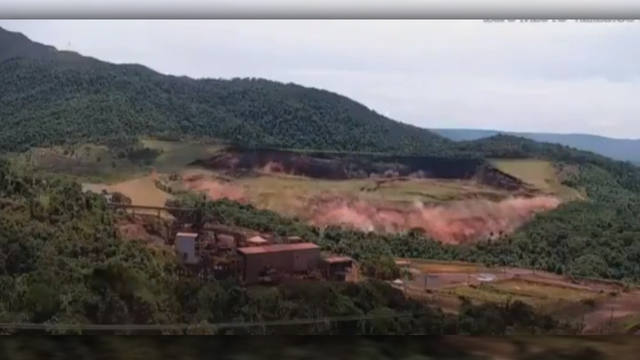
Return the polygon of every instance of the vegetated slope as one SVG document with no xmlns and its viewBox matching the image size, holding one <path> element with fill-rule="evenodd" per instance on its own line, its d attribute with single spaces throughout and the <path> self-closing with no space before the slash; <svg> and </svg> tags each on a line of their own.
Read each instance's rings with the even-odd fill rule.
<svg viewBox="0 0 640 360">
<path fill-rule="evenodd" d="M 549 160 L 527 159 L 494 159 L 489 162 L 500 171 L 510 175 L 531 186 L 538 190 L 548 194 L 552 194 L 566 201 L 579 200 L 584 200 L 584 195 L 577 190 L 561 183 L 566 180 L 575 173 L 578 169 L 576 165 L 572 165 L 558 166 Z"/>
<path fill-rule="evenodd" d="M 615 185 L 621 186 L 628 190 L 640 193 L 640 168 L 629 163 L 613 160 L 604 156 L 585 151 L 575 149 L 558 144 L 544 143 L 509 135 L 497 135 L 492 137 L 475 141 L 463 142 L 456 144 L 457 151 L 464 153 L 478 153 L 487 158 L 505 158 L 509 159 L 518 158 L 524 159 L 533 158 L 549 160 L 559 164 L 590 165 L 596 166 L 616 177 Z"/>
<path fill-rule="evenodd" d="M 114 227 L 114 216 L 101 196 L 81 192 L 79 185 L 58 178 L 38 177 L 19 172 L 0 159 L 0 319 L 1 323 L 96 324 L 192 324 L 200 326 L 195 331 L 214 333 L 220 329 L 206 325 L 212 323 L 278 321 L 293 319 L 324 319 L 343 316 L 382 316 L 386 318 L 335 323 L 319 323 L 281 327 L 251 327 L 235 329 L 234 333 L 292 333 L 360 334 L 469 333 L 502 334 L 519 329 L 539 328 L 549 330 L 557 327 L 557 322 L 535 313 L 532 308 L 522 303 L 503 305 L 488 304 L 480 306 L 464 304 L 458 316 L 447 315 L 422 303 L 406 298 L 401 292 L 380 281 L 366 281 L 359 283 L 293 282 L 271 287 L 246 288 L 232 280 L 221 281 L 205 280 L 181 271 L 172 250 L 122 239 Z M 483 314 L 492 313 L 491 320 Z"/>
<path fill-rule="evenodd" d="M 374 151 L 408 153 L 435 151 L 449 141 L 427 130 L 391 120 L 347 98 L 331 92 L 261 79 L 244 79 L 222 80 L 166 76 L 139 65 L 116 65 L 68 52 L 58 52 L 49 47 L 32 42 L 22 35 L 0 29 L 0 124 L 4 128 L 0 135 L 0 150 L 24 150 L 31 146 L 43 146 L 68 142 L 100 142 L 117 141 L 142 135 L 158 135 L 173 136 L 188 135 L 217 138 L 236 144 L 312 149 Z"/>
<path fill-rule="evenodd" d="M 55 57 L 57 50 L 53 47 L 44 45 L 30 41 L 27 37 L 20 33 L 9 32 L 0 28 L 0 62 L 16 57 L 25 57 L 45 59 Z"/>
<path fill-rule="evenodd" d="M 541 143 L 522 138 L 501 135 L 490 138 L 461 144 L 462 149 L 474 149 L 489 157 L 506 158 L 521 158 L 532 157 L 552 160 L 561 166 L 569 164 L 578 168 L 564 180 L 563 184 L 583 191 L 589 200 L 567 203 L 554 211 L 539 215 L 519 231 L 504 241 L 478 245 L 473 256 L 479 260 L 515 265 L 536 267 L 557 272 L 585 276 L 609 277 L 636 281 L 640 280 L 640 221 L 640 169 L 632 164 L 615 161 L 602 156 L 558 145 Z"/>
<path fill-rule="evenodd" d="M 578 149 L 592 152 L 609 157 L 616 160 L 640 163 L 640 140 L 634 139 L 617 139 L 600 136 L 585 134 L 565 134 L 543 133 L 511 132 L 507 132 L 492 130 L 462 129 L 433 129 L 432 131 L 440 135 L 455 141 L 472 141 L 497 135 L 502 133 L 525 138 L 540 142 L 554 143 L 572 147 Z"/>
</svg>

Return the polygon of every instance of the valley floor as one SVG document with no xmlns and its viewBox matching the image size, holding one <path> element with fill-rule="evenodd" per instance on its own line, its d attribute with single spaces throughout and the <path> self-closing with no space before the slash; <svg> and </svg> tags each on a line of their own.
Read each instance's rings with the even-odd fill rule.
<svg viewBox="0 0 640 360">
<path fill-rule="evenodd" d="M 392 285 L 411 296 L 427 300 L 431 303 L 436 304 L 446 311 L 456 312 L 461 303 L 461 297 L 465 297 L 475 303 L 493 302 L 498 303 L 520 300 L 532 306 L 541 312 L 574 324 L 585 334 L 637 333 L 640 328 L 640 288 L 626 286 L 619 282 L 588 279 L 574 279 L 551 273 L 527 269 L 507 267 L 490 268 L 479 264 L 460 262 L 447 262 L 412 259 L 398 259 L 397 263 L 406 268 L 412 276 Z"/>
</svg>

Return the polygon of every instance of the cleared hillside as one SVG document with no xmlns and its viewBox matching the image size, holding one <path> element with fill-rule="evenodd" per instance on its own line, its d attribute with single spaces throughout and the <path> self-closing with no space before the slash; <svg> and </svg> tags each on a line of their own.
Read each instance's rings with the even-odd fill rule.
<svg viewBox="0 0 640 360">
<path fill-rule="evenodd" d="M 564 167 L 556 166 L 551 162 L 546 160 L 526 159 L 496 159 L 491 161 L 491 164 L 501 171 L 517 178 L 543 192 L 556 195 L 565 200 L 570 200 L 583 199 L 583 196 L 577 190 L 562 184 L 562 180 L 573 172 L 577 171 L 575 167 Z"/>
</svg>

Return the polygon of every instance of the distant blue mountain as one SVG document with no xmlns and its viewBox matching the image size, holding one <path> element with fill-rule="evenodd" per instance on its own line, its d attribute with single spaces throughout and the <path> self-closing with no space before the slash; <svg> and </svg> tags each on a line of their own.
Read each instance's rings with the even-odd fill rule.
<svg viewBox="0 0 640 360">
<path fill-rule="evenodd" d="M 433 129 L 432 131 L 440 135 L 455 141 L 462 141 L 475 140 L 500 134 L 505 134 L 523 137 L 540 142 L 556 143 L 572 147 L 577 149 L 589 151 L 618 160 L 627 161 L 640 164 L 640 140 L 628 139 L 617 139 L 585 134 L 564 134 L 542 133 L 507 132 L 492 130 L 464 129 Z"/>
</svg>

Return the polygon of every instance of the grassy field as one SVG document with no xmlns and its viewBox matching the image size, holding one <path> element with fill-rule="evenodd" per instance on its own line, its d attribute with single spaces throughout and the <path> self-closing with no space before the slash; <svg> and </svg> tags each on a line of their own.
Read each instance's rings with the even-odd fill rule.
<svg viewBox="0 0 640 360">
<path fill-rule="evenodd" d="M 557 286 L 542 282 L 537 282 L 528 280 L 516 279 L 510 279 L 489 285 L 499 291 L 505 293 L 529 297 L 534 299 L 538 299 L 542 301 L 556 301 L 560 300 L 573 302 L 580 301 L 587 299 L 593 299 L 596 294 L 592 291 L 566 286 Z"/>
<path fill-rule="evenodd" d="M 611 333 L 621 334 L 640 332 L 640 291 L 634 288 L 624 289 L 613 283 L 571 279 L 550 273 L 513 268 L 491 268 L 472 263 L 435 261 L 414 259 L 398 259 L 408 261 L 412 278 L 405 279 L 407 286 L 406 290 L 408 295 L 420 299 L 426 300 L 441 307 L 447 312 L 456 313 L 464 297 L 474 303 L 482 303 L 491 302 L 501 304 L 518 300 L 527 303 L 539 311 L 550 315 L 559 320 L 574 324 L 586 334 Z M 479 281 L 480 276 L 486 277 L 491 274 L 495 280 L 487 281 Z"/>
<path fill-rule="evenodd" d="M 58 146 L 46 148 L 33 148 L 26 152 L 17 154 L 13 154 L 8 157 L 17 168 L 25 168 L 37 172 L 62 174 L 75 177 L 81 181 L 104 182 L 114 182 L 147 174 L 149 169 L 133 163 L 126 159 L 118 159 L 106 146 L 91 144 L 82 144 L 71 146 Z"/>
<path fill-rule="evenodd" d="M 176 172 L 182 170 L 189 164 L 196 160 L 208 158 L 224 147 L 221 145 L 216 145 L 185 141 L 186 142 L 167 141 L 148 139 L 140 139 L 144 147 L 161 151 L 161 153 L 155 160 L 151 166 L 158 172 Z"/>
<path fill-rule="evenodd" d="M 455 311 L 455 304 L 459 305 L 461 296 L 475 303 L 483 303 L 487 302 L 502 303 L 519 300 L 529 304 L 545 312 L 571 320 L 580 319 L 583 314 L 590 311 L 595 311 L 596 305 L 604 301 L 610 301 L 609 291 L 601 292 L 602 284 L 591 286 L 587 284 L 575 284 L 571 280 L 552 274 L 521 269 L 509 268 L 491 268 L 478 264 L 462 262 L 449 262 L 414 259 L 401 259 L 409 262 L 411 271 L 415 276 L 407 283 L 417 293 L 428 291 L 430 300 L 438 304 L 449 304 L 448 309 Z M 494 280 L 490 281 L 478 281 L 480 276 L 492 276 Z"/>
<path fill-rule="evenodd" d="M 424 273 L 430 273 L 428 274 L 439 273 L 462 274 L 473 273 L 478 273 L 490 270 L 483 265 L 465 262 L 451 262 L 428 260 L 414 259 L 410 259 L 411 265 L 414 268 L 418 269 Z"/>
<path fill-rule="evenodd" d="M 171 195 L 158 189 L 154 184 L 153 175 L 149 175 L 137 178 L 111 184 L 99 183 L 83 183 L 83 188 L 86 192 L 88 190 L 99 193 L 103 190 L 110 192 L 119 192 L 131 198 L 133 205 L 152 206 L 164 206 L 167 199 L 171 198 Z"/>
<path fill-rule="evenodd" d="M 317 196 L 329 194 L 351 198 L 356 197 L 360 199 L 376 202 L 394 203 L 400 206 L 410 205 L 417 201 L 425 203 L 440 203 L 456 200 L 462 200 L 475 197 L 504 198 L 508 195 L 503 192 L 468 181 L 447 181 L 432 179 L 416 179 L 388 182 L 376 186 L 376 180 L 366 179 L 357 179 L 336 181 L 307 178 L 283 175 L 264 175 L 266 176 L 249 177 L 236 179 L 233 183 L 245 188 L 249 198 L 255 199 L 255 205 L 277 211 L 285 211 L 289 209 L 292 201 L 300 201 L 304 202 Z"/>
<path fill-rule="evenodd" d="M 447 296 L 463 297 L 467 298 L 473 302 L 482 303 L 488 302 L 499 303 L 505 303 L 508 301 L 512 301 L 519 300 L 528 303 L 532 305 L 536 305 L 534 299 L 530 298 L 531 297 L 515 294 L 511 294 L 507 292 L 498 291 L 493 287 L 487 284 L 477 285 L 471 286 L 463 285 L 452 288 L 443 289 L 439 291 L 442 295 Z"/>
<path fill-rule="evenodd" d="M 467 285 L 463 284 L 431 291 L 431 301 L 436 304 L 448 305 L 447 309 L 452 312 L 456 312 L 456 305 L 460 306 L 462 297 L 466 298 L 475 303 L 485 303 L 490 302 L 500 304 L 516 301 L 521 301 L 530 305 L 538 311 L 552 316 L 557 319 L 576 324 L 588 324 L 590 320 L 585 316 L 595 311 L 594 307 L 587 305 L 589 302 L 596 303 L 606 300 L 604 295 L 594 291 L 577 289 L 520 279 L 511 279 L 487 283 Z M 630 328 L 630 326 L 615 325 L 620 329 L 616 331 L 622 333 L 624 328 Z M 614 324 L 620 324 L 620 320 L 616 319 Z M 633 319 L 629 319 L 628 323 L 632 323 Z"/>
<path fill-rule="evenodd" d="M 584 197 L 576 190 L 563 185 L 558 175 L 558 171 L 554 165 L 550 161 L 531 159 L 495 159 L 490 161 L 494 167 L 502 171 L 518 178 L 533 187 L 545 193 L 556 195 L 566 200 L 582 199 Z"/>
<path fill-rule="evenodd" d="M 47 172 L 70 175 L 79 178 L 79 181 L 112 183 L 146 175 L 152 170 L 160 172 L 177 172 L 182 170 L 195 160 L 207 158 L 224 147 L 220 145 L 215 145 L 189 141 L 179 142 L 148 139 L 140 139 L 142 146 L 150 149 L 159 150 L 160 154 L 151 162 L 144 165 L 134 163 L 128 159 L 115 157 L 115 151 L 103 145 L 91 144 L 83 144 L 51 147 L 45 148 L 34 148 L 22 153 L 8 155 L 9 159 L 17 166 L 41 172 Z"/>
<path fill-rule="evenodd" d="M 465 180 L 415 179 L 387 181 L 383 182 L 372 179 L 331 180 L 317 179 L 280 174 L 259 174 L 255 176 L 248 176 L 229 179 L 232 185 L 242 188 L 247 198 L 257 207 L 269 209 L 289 215 L 295 215 L 295 204 L 303 204 L 316 197 L 323 195 L 333 195 L 401 206 L 409 206 L 416 202 L 428 204 L 439 204 L 451 201 L 482 198 L 495 201 L 504 199 L 514 194 L 509 192 L 479 184 L 475 181 Z M 537 160 L 502 160 L 495 163 L 501 170 L 518 177 L 545 193 L 557 195 L 566 200 L 581 198 L 578 192 L 561 184 L 551 163 Z M 218 173 L 203 169 L 196 171 L 217 182 L 222 176 Z"/>
<path fill-rule="evenodd" d="M 211 156 L 223 146 L 206 144 L 195 142 L 177 142 L 146 139 L 141 139 L 142 145 L 148 148 L 160 150 L 160 155 L 150 163 L 146 165 L 136 164 L 127 159 L 118 158 L 107 146 L 92 144 L 83 144 L 71 146 L 58 146 L 46 148 L 34 148 L 26 152 L 17 154 L 11 154 L 7 157 L 16 167 L 28 169 L 36 172 L 61 174 L 72 177 L 82 184 L 84 189 L 99 192 L 103 190 L 120 192 L 131 198 L 134 205 L 163 206 L 170 195 L 156 188 L 153 182 L 154 170 L 165 173 L 176 172 L 183 170 L 193 161 Z"/>
<path fill-rule="evenodd" d="M 575 325 L 585 334 L 598 334 L 602 333 L 617 334 L 640 334 L 640 289 L 636 287 L 626 287 L 616 282 L 569 278 L 551 273 L 518 268 L 502 267 L 486 267 L 476 263 L 435 261 L 419 259 L 397 259 L 406 261 L 413 275 L 412 279 L 405 279 L 409 296 L 426 300 L 441 307 L 448 312 L 457 313 L 463 297 L 475 303 L 483 303 L 490 302 L 504 304 L 511 301 L 520 300 L 557 319 Z M 493 275 L 494 281 L 478 281 L 480 276 Z M 427 283 L 424 278 L 425 274 L 429 278 Z"/>
</svg>

